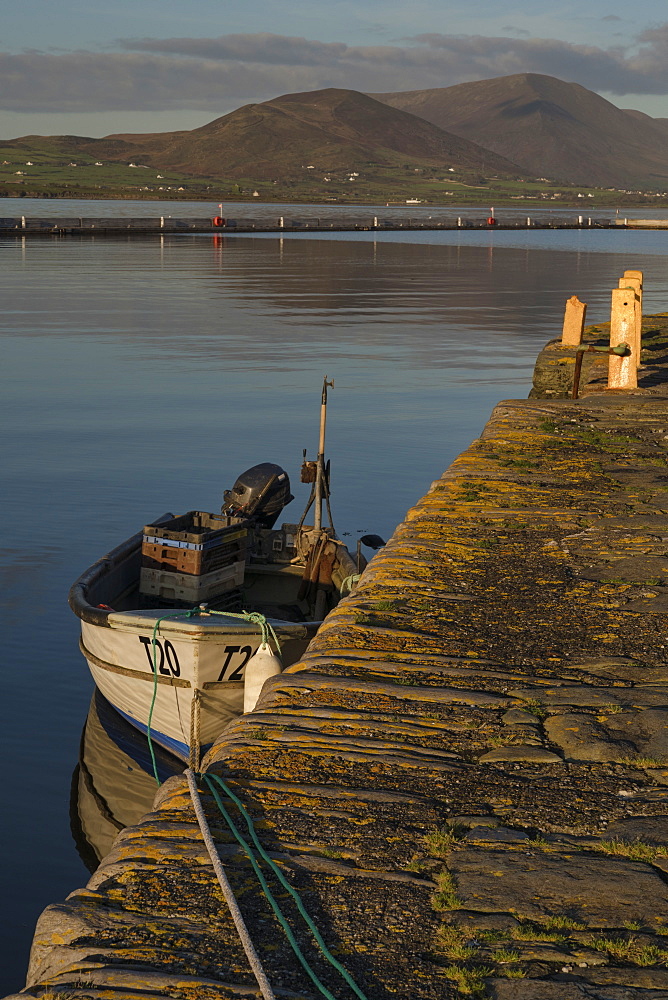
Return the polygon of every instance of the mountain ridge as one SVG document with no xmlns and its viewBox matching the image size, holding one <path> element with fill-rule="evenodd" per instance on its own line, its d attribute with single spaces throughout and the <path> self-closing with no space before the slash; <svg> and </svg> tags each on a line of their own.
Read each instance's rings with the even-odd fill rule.
<svg viewBox="0 0 668 1000">
<path fill-rule="evenodd" d="M 470 138 L 500 155 L 509 156 L 525 171 L 565 182 L 598 185 L 659 187 L 668 186 L 668 131 L 662 121 L 637 112 L 620 109 L 586 87 L 541 74 L 524 73 L 442 88 L 374 94 L 374 98 L 416 115 L 462 137 Z"/>
<path fill-rule="evenodd" d="M 204 183 L 241 180 L 269 186 L 303 187 L 308 170 L 314 180 L 347 185 L 362 175 L 372 185 L 406 185 L 418 175 L 436 185 L 456 180 L 465 186 L 484 184 L 485 177 L 513 183 L 539 180 L 627 191 L 631 189 L 668 190 L 668 119 L 655 119 L 639 111 L 620 109 L 584 86 L 541 74 L 525 73 L 439 88 L 370 95 L 348 89 L 334 88 L 281 95 L 268 101 L 248 104 L 195 129 L 152 133 L 116 133 L 100 138 L 77 136 L 22 137 L 2 143 L 5 150 L 41 147 L 56 169 L 76 166 L 68 160 L 108 161 L 112 166 L 147 166 L 160 171 L 173 171 Z"/>
<path fill-rule="evenodd" d="M 456 169 L 479 172 L 484 169 L 507 176 L 523 176 L 523 171 L 513 162 L 478 146 L 471 140 L 454 135 L 420 118 L 356 91 L 331 88 L 319 91 L 283 95 L 266 102 L 246 105 L 195 130 L 163 133 L 115 133 L 98 140 L 85 137 L 47 137 L 48 143 L 64 152 L 85 150 L 90 156 L 114 160 L 141 159 L 142 163 L 158 169 L 179 169 L 196 176 L 252 177 L 258 180 L 300 177 L 309 165 L 325 171 L 357 168 L 362 165 L 383 168 L 408 163 L 418 169 Z M 26 136 L 4 145 L 19 144 Z"/>
</svg>

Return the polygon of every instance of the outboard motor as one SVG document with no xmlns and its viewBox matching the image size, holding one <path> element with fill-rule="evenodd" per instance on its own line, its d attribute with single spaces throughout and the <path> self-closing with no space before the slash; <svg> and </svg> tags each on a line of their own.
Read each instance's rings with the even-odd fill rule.
<svg viewBox="0 0 668 1000">
<path fill-rule="evenodd" d="M 232 489 L 224 491 L 224 502 L 220 513 L 232 516 L 252 518 L 261 528 L 272 528 L 281 511 L 294 498 L 290 492 L 290 484 L 288 474 L 279 466 L 272 463 L 260 463 L 247 470 L 238 477 Z"/>
</svg>

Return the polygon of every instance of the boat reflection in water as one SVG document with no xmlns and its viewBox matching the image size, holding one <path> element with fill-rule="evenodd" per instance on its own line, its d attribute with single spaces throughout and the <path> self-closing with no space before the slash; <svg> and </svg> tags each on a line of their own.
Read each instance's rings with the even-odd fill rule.
<svg viewBox="0 0 668 1000">
<path fill-rule="evenodd" d="M 120 716 L 96 689 L 92 699 L 81 739 L 79 761 L 73 775 L 70 808 L 71 829 L 79 853 L 86 867 L 92 872 L 109 852 L 115 838 L 124 827 L 136 824 L 143 815 L 150 811 L 157 788 L 147 741 L 134 727 Z M 161 782 L 184 770 L 184 763 L 158 746 L 154 746 L 158 774 Z"/>
</svg>

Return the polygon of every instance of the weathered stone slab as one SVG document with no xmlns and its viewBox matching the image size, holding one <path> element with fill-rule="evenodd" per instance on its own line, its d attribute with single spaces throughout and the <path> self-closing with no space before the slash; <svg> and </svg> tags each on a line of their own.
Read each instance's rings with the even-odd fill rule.
<svg viewBox="0 0 668 1000">
<path fill-rule="evenodd" d="M 501 826 L 493 827 L 480 825 L 470 829 L 464 839 L 469 842 L 498 843 L 517 843 L 528 840 L 528 836 L 525 832 Z"/>
<path fill-rule="evenodd" d="M 662 584 L 668 582 L 668 559 L 648 556 L 624 557 L 615 561 L 585 570 L 581 574 L 585 579 L 598 580 L 621 580 L 627 582 L 646 584 L 657 583 Z"/>
<path fill-rule="evenodd" d="M 545 722 L 545 730 L 551 741 L 560 746 L 568 760 L 609 762 L 638 759 L 642 763 L 659 765 L 664 762 L 668 765 L 668 711 L 661 709 L 631 710 L 612 712 L 602 705 L 597 716 L 584 712 L 550 716 Z"/>
<path fill-rule="evenodd" d="M 524 762 L 539 764 L 563 764 L 562 758 L 541 746 L 527 745 L 500 747 L 486 753 L 479 758 L 479 763 L 491 763 Z"/>
<path fill-rule="evenodd" d="M 501 720 L 505 725 L 520 726 L 527 726 L 540 727 L 540 721 L 536 716 L 524 710 L 517 708 L 513 708 L 504 713 Z"/>
<path fill-rule="evenodd" d="M 513 699 L 500 694 L 495 694 L 473 689 L 413 685 L 409 686 L 333 676 L 325 676 L 312 673 L 301 672 L 294 674 L 279 674 L 266 681 L 256 708 L 265 709 L 272 703 L 271 699 L 281 694 L 290 694 L 296 691 L 317 691 L 326 690 L 385 696 L 397 700 L 431 702 L 439 704 L 457 704 L 501 708 L 509 708 L 514 706 Z"/>
<path fill-rule="evenodd" d="M 652 816 L 636 817 L 619 820 L 609 825 L 606 829 L 604 834 L 605 838 L 612 838 L 627 841 L 639 840 L 647 844 L 668 846 L 668 815 L 656 815 Z"/>
<path fill-rule="evenodd" d="M 456 815 L 448 817 L 446 821 L 449 826 L 460 827 L 470 829 L 481 827 L 495 828 L 501 825 L 501 821 L 497 816 L 491 815 Z"/>
<path fill-rule="evenodd" d="M 578 977 L 587 982 L 604 985 L 612 984 L 630 986 L 652 990 L 665 991 L 668 998 L 668 969 L 653 967 L 621 967 L 616 965 L 597 969 L 578 970 Z"/>
<path fill-rule="evenodd" d="M 668 767 L 662 767 L 658 768 L 652 767 L 646 767 L 645 769 L 647 776 L 649 779 L 662 785 L 668 785 Z"/>
<path fill-rule="evenodd" d="M 614 736 L 626 737 L 634 743 L 640 756 L 649 759 L 654 759 L 656 763 L 668 763 L 668 710 L 650 708 L 644 711 L 626 712 L 612 715 L 606 718 L 605 725 Z"/>
<path fill-rule="evenodd" d="M 637 919 L 649 927 L 661 927 L 668 911 L 668 885 L 650 866 L 622 858 L 580 853 L 498 850 L 479 848 L 452 851 L 448 864 L 464 907 L 496 912 L 510 912 L 522 918 L 539 920 L 564 913 L 589 927 L 600 928 L 623 927 L 626 920 Z"/>
<path fill-rule="evenodd" d="M 511 697 L 538 702 L 548 708 L 567 707 L 604 708 L 610 705 L 616 706 L 668 708 L 668 686 L 651 685 L 637 685 L 633 687 L 597 687 L 565 685 L 561 687 L 545 688 L 529 687 L 512 689 L 508 692 Z"/>
<path fill-rule="evenodd" d="M 668 1000 L 668 993 L 641 988 L 621 986 L 612 986 L 598 987 L 587 982 L 574 980 L 566 981 L 522 979 L 496 979 L 489 981 L 489 1000 Z"/>
<path fill-rule="evenodd" d="M 571 761 L 588 761 L 613 762 L 634 755 L 637 749 L 634 743 L 627 740 L 615 739 L 607 728 L 592 716 L 584 713 L 569 713 L 562 715 L 554 715 L 545 720 L 544 726 L 549 739 L 563 750 L 565 759 Z"/>
</svg>

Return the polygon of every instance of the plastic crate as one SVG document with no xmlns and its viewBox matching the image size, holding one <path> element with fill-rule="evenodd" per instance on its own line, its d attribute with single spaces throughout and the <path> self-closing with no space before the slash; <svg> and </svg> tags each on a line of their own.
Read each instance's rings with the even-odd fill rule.
<svg viewBox="0 0 668 1000">
<path fill-rule="evenodd" d="M 146 526 L 143 531 L 142 550 L 142 568 L 196 576 L 202 576 L 227 567 L 245 559 L 247 543 L 247 526 L 243 519 L 197 511 L 191 511 L 159 526 Z"/>
<path fill-rule="evenodd" d="M 159 597 L 169 601 L 185 602 L 191 605 L 210 600 L 241 586 L 244 580 L 245 560 L 241 560 L 223 568 L 209 573 L 195 576 L 188 574 L 142 567 L 140 578 L 140 593 L 147 596 Z"/>
<path fill-rule="evenodd" d="M 208 607 L 214 610 L 223 611 L 242 612 L 244 605 L 244 596 L 242 588 L 235 588 L 215 597 L 209 597 L 206 601 Z M 193 602 L 189 600 L 168 599 L 158 595 L 149 595 L 144 594 L 140 595 L 139 607 L 143 610 L 153 610 L 169 608 L 189 610 L 193 609 Z"/>
</svg>

